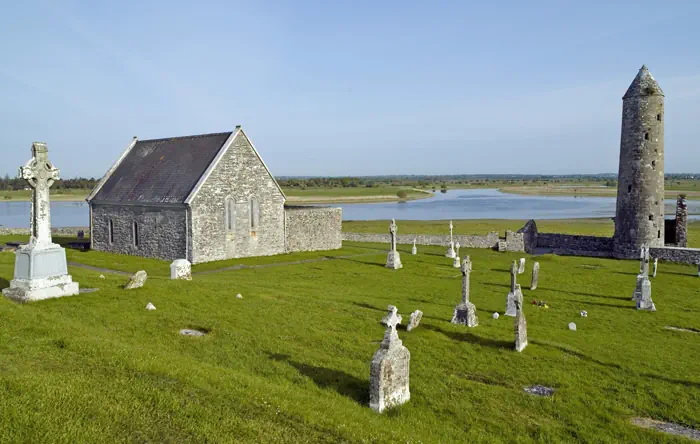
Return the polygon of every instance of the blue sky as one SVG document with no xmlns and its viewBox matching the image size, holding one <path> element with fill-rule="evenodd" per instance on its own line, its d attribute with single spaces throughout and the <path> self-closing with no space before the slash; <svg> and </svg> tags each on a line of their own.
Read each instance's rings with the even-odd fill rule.
<svg viewBox="0 0 700 444">
<path fill-rule="evenodd" d="M 532 173 L 559 174 L 617 172 L 622 95 L 644 62 L 666 92 L 666 172 L 700 172 L 700 34 L 698 1 L 644 1 L 420 2 L 201 1 L 28 2 L 3 2 L 0 18 L 0 174 L 11 173 L 29 158 L 32 140 L 47 141 L 51 158 L 65 177 L 102 175 L 135 135 L 142 139 L 226 131 L 241 123 L 275 175 L 330 175 Z"/>
</svg>

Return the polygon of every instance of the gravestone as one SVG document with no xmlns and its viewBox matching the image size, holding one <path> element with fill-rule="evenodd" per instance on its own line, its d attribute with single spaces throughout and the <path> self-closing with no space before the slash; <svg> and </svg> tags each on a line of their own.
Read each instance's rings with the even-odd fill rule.
<svg viewBox="0 0 700 444">
<path fill-rule="evenodd" d="M 147 279 L 147 274 L 145 270 L 141 270 L 132 275 L 130 279 L 124 287 L 126 289 L 134 289 L 142 287 L 145 283 Z"/>
<path fill-rule="evenodd" d="M 387 321 L 387 328 L 379 349 L 374 355 L 370 367 L 370 408 L 380 413 L 389 408 L 408 402 L 410 398 L 409 379 L 410 351 L 402 345 L 397 333 L 396 327 L 400 320 L 397 316 L 391 316 Z"/>
<path fill-rule="evenodd" d="M 527 332 L 527 328 L 525 316 L 522 309 L 522 299 L 515 301 L 516 307 L 516 314 L 514 322 L 515 342 L 515 350 L 520 352 L 528 345 Z"/>
<path fill-rule="evenodd" d="M 506 310 L 505 315 L 508 316 L 517 316 L 517 304 L 518 300 L 522 305 L 523 295 L 521 289 L 520 284 L 516 284 L 515 292 L 509 292 L 506 306 Z"/>
<path fill-rule="evenodd" d="M 460 303 L 455 307 L 451 321 L 451 323 L 456 324 L 465 325 L 469 327 L 474 327 L 478 326 L 478 319 L 476 315 L 476 309 L 474 304 L 470 302 L 470 274 L 472 270 L 472 266 L 469 255 L 467 256 L 461 265 L 462 277 L 462 298 Z"/>
<path fill-rule="evenodd" d="M 184 259 L 176 259 L 171 263 L 170 268 L 171 272 L 170 277 L 172 279 L 179 279 L 190 280 L 192 279 L 191 272 L 191 264 L 188 260 Z"/>
<path fill-rule="evenodd" d="M 396 248 L 396 239 L 397 227 L 394 219 L 393 218 L 389 228 L 391 236 L 391 249 L 388 254 L 386 263 L 385 267 L 388 268 L 394 269 L 394 270 L 402 268 L 402 264 L 400 259 L 400 255 Z"/>
<path fill-rule="evenodd" d="M 449 246 L 447 251 L 445 255 L 446 257 L 453 258 L 456 256 L 454 249 L 455 246 L 453 240 L 453 225 L 451 220 L 449 225 L 450 231 L 450 237 Z"/>
<path fill-rule="evenodd" d="M 641 293 L 639 299 L 637 302 L 636 308 L 639 310 L 656 311 L 656 309 L 651 297 L 651 283 L 648 278 L 642 281 Z"/>
<path fill-rule="evenodd" d="M 517 296 L 516 291 L 518 287 L 517 282 L 517 266 L 516 261 L 512 261 L 510 272 L 510 290 L 507 296 L 505 316 L 516 316 L 516 310 L 514 302 Z"/>
<path fill-rule="evenodd" d="M 534 262 L 533 266 L 532 277 L 531 283 L 530 290 L 534 290 L 537 288 L 538 282 L 539 266 L 539 262 Z"/>
<path fill-rule="evenodd" d="M 423 315 L 423 311 L 417 310 L 412 313 L 411 314 L 409 318 L 409 322 L 407 326 L 407 331 L 411 331 L 419 325 Z"/>
<path fill-rule="evenodd" d="M 416 255 L 417 254 L 416 239 L 414 238 L 413 244 L 411 252 L 412 255 Z"/>
<path fill-rule="evenodd" d="M 649 248 L 644 246 L 641 249 L 640 272 L 637 276 L 636 286 L 633 295 L 632 300 L 636 302 L 640 300 L 644 283 L 649 281 L 648 277 L 649 269 Z"/>
<path fill-rule="evenodd" d="M 524 273 L 525 269 L 525 258 L 521 258 L 519 259 L 518 270 L 518 274 L 520 274 Z"/>
<path fill-rule="evenodd" d="M 390 305 L 388 305 L 387 314 L 382 318 L 381 323 L 382 324 L 386 326 L 388 325 L 389 320 L 396 318 L 398 320 L 396 324 L 400 324 L 402 320 L 402 315 L 398 314 L 398 310 L 396 306 Z"/>
<path fill-rule="evenodd" d="M 19 168 L 19 178 L 24 179 L 32 189 L 32 198 L 30 210 L 30 239 L 28 244 L 20 246 L 16 249 L 14 275 L 9 287 L 2 290 L 3 296 L 18 302 L 27 302 L 79 294 L 79 284 L 72 281 L 72 277 L 68 274 L 66 256 L 64 248 L 52 242 L 50 216 L 50 200 L 49 189 L 55 181 L 59 179 L 59 170 L 48 160 L 48 150 L 45 143 L 35 142 L 32 146 L 32 158 L 23 166 Z"/>
<path fill-rule="evenodd" d="M 657 274 L 658 262 L 658 258 L 656 258 L 654 259 L 653 268 L 653 272 L 652 277 L 655 278 L 656 278 Z"/>
</svg>

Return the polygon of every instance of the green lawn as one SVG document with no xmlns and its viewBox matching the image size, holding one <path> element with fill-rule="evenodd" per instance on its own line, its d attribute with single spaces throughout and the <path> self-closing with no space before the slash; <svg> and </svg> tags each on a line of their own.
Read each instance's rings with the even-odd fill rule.
<svg viewBox="0 0 700 444">
<path fill-rule="evenodd" d="M 386 245 L 347 243 L 343 250 L 249 259 L 249 264 L 308 259 L 315 255 L 377 254 L 284 266 L 230 271 L 196 276 L 192 282 L 167 280 L 167 263 L 108 254 L 69 252 L 69 260 L 135 271 L 145 266 L 153 271 L 144 288 L 128 291 L 120 289 L 127 278 L 70 267 L 70 272 L 82 287 L 100 287 L 98 292 L 26 305 L 0 300 L 0 443 L 27 442 L 485 442 L 686 442 L 630 425 L 630 417 L 645 416 L 700 428 L 699 334 L 664 330 L 665 325 L 700 330 L 699 278 L 694 267 L 662 264 L 653 285 L 657 313 L 636 312 L 630 299 L 639 265 L 635 261 L 549 256 L 538 257 L 541 266 L 539 289 L 528 291 L 531 259 L 521 280 L 527 302 L 535 298 L 549 301 L 550 310 L 525 304 L 530 344 L 523 353 L 513 352 L 513 319 L 491 319 L 493 311 L 503 312 L 509 283 L 508 264 L 523 255 L 472 249 L 471 293 L 481 326 L 470 329 L 448 323 L 460 295 L 461 279 L 441 247 L 419 247 L 419 256 L 410 256 L 407 246 L 401 246 L 404 269 L 394 272 L 383 267 Z M 421 326 L 412 332 L 398 332 L 411 353 L 411 402 L 380 416 L 368 408 L 369 364 L 384 331 L 379 322 L 389 303 L 397 305 L 405 319 L 416 308 L 425 312 Z M 0 287 L 6 287 L 13 273 L 14 254 L 0 252 Z M 529 384 L 543 384 L 557 388 L 553 398 L 536 398 L 522 391 Z M 202 328 L 210 333 L 204 338 L 180 337 L 179 328 Z M 571 320 L 579 326 L 575 333 L 566 328 Z M 149 301 L 157 307 L 156 312 L 143 309 Z M 588 318 L 579 317 L 579 310 L 588 310 Z"/>
</svg>

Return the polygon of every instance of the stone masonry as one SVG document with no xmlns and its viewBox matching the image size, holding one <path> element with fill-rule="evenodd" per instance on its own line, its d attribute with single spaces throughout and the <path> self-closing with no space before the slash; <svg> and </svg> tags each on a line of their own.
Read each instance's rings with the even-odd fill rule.
<svg viewBox="0 0 700 444">
<path fill-rule="evenodd" d="M 342 247 L 342 212 L 341 208 L 319 207 L 285 206 L 285 220 L 286 252 L 328 250 L 338 249 Z"/>
<path fill-rule="evenodd" d="M 688 211 L 686 199 L 682 196 L 678 196 L 676 208 L 675 227 L 675 246 L 683 248 L 687 247 L 687 225 Z"/>
</svg>

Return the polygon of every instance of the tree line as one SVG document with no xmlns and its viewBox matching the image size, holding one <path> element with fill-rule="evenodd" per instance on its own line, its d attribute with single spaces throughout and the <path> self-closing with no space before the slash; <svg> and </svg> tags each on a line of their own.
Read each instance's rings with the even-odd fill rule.
<svg viewBox="0 0 700 444">
<path fill-rule="evenodd" d="M 99 179 L 78 177 L 79 178 L 63 179 L 55 181 L 51 188 L 52 190 L 73 189 L 93 189 Z M 11 177 L 7 173 L 4 177 L 0 177 L 0 190 L 8 191 L 23 190 L 28 187 L 27 182 L 23 179 Z"/>
</svg>

